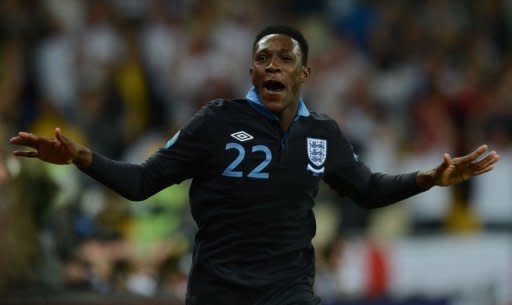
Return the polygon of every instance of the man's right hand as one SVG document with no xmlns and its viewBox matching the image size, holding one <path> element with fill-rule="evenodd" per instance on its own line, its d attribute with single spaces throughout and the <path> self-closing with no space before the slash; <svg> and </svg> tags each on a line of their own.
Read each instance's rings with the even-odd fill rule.
<svg viewBox="0 0 512 305">
<path fill-rule="evenodd" d="M 35 158 L 48 162 L 56 164 L 69 164 L 73 163 L 80 167 L 88 167 L 92 161 L 92 152 L 85 147 L 74 143 L 64 136 L 59 128 L 56 128 L 55 133 L 55 138 L 42 137 L 31 133 L 24 132 L 20 132 L 15 136 L 10 139 L 10 143 L 29 147 L 33 149 L 29 151 L 23 150 L 17 150 L 13 151 L 13 155 L 20 157 Z"/>
</svg>

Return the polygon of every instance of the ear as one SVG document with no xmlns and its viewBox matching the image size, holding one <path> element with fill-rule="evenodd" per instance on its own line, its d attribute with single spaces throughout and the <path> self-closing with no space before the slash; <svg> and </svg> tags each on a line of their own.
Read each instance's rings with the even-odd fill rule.
<svg viewBox="0 0 512 305">
<path fill-rule="evenodd" d="M 249 74 L 250 72 L 250 76 L 252 76 L 253 70 L 253 65 L 251 65 L 250 67 Z"/>
<path fill-rule="evenodd" d="M 307 79 L 308 79 L 311 73 L 311 71 L 310 67 L 304 66 L 303 67 L 301 75 L 301 82 L 303 82 Z"/>
</svg>

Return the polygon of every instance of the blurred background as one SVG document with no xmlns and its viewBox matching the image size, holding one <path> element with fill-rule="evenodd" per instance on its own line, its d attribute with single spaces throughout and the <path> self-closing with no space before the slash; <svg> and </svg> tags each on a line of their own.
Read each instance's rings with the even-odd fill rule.
<svg viewBox="0 0 512 305">
<path fill-rule="evenodd" d="M 263 0 L 253 1 L 213 0 L 1 0 L 0 13 L 0 304 L 183 304 L 195 226 L 188 211 L 188 181 L 165 190 L 143 202 L 132 203 L 107 190 L 72 166 L 46 165 L 35 160 L 17 160 L 9 154 L 14 148 L 7 140 L 21 129 L 51 137 L 57 126 L 70 138 L 114 159 L 140 162 L 161 146 L 210 98 L 242 97 L 250 87 L 249 70 L 253 37 L 267 24 L 293 24 L 303 31 L 309 41 L 312 75 L 302 94 L 310 110 L 327 113 L 340 124 L 359 155 L 373 170 L 393 173 L 430 168 L 440 163 L 444 152 L 461 156 L 485 142 L 502 157 L 494 171 L 454 188 L 437 188 L 384 209 L 365 211 L 322 184 L 315 209 L 319 231 L 314 241 L 318 256 L 316 289 L 326 305 L 362 304 L 404 304 L 511 305 L 512 301 L 512 0 L 374 0 Z"/>
</svg>

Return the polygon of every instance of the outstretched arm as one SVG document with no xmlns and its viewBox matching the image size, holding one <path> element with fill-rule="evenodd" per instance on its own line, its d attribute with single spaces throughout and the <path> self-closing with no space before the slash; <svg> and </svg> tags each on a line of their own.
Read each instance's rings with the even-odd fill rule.
<svg viewBox="0 0 512 305">
<path fill-rule="evenodd" d="M 334 171 L 330 172 L 324 177 L 325 181 L 341 194 L 349 196 L 362 206 L 366 208 L 376 208 L 389 205 L 425 191 L 434 186 L 449 186 L 466 181 L 472 177 L 491 171 L 494 165 L 500 158 L 494 150 L 482 158 L 488 149 L 487 145 L 482 145 L 470 154 L 452 159 L 449 155 L 445 154 L 442 163 L 433 169 L 429 170 L 397 175 L 373 172 L 361 162 L 353 162 L 341 167 Z"/>
<path fill-rule="evenodd" d="M 193 145 L 196 139 L 183 132 L 182 140 L 175 146 L 173 151 L 166 154 L 158 151 L 141 164 L 134 164 L 112 160 L 94 152 L 87 148 L 73 142 L 62 134 L 61 130 L 57 128 L 55 132 L 55 138 L 42 137 L 31 133 L 20 132 L 10 140 L 12 144 L 30 147 L 33 150 L 17 150 L 12 153 L 16 156 L 21 157 L 36 158 L 54 164 L 74 164 L 85 173 L 113 190 L 129 200 L 142 200 L 154 194 L 167 186 L 178 183 L 187 178 L 193 173 L 193 164 L 190 160 L 195 158 Z"/>
<path fill-rule="evenodd" d="M 451 158 L 449 154 L 445 153 L 443 161 L 440 165 L 433 169 L 425 171 L 419 171 L 415 179 L 419 187 L 427 189 L 433 186 L 451 186 L 468 180 L 473 177 L 486 173 L 492 170 L 495 164 L 499 159 L 499 155 L 494 151 L 489 152 L 485 157 L 481 158 L 488 150 L 488 145 L 482 145 L 469 154 L 461 157 Z"/>
<path fill-rule="evenodd" d="M 323 180 L 341 195 L 350 197 L 360 205 L 366 208 L 377 208 L 392 204 L 427 190 L 434 186 L 449 186 L 463 182 L 475 176 L 491 171 L 500 156 L 494 151 L 488 153 L 488 145 L 482 145 L 467 155 L 455 158 L 451 158 L 449 154 L 445 154 L 441 163 L 433 169 L 396 175 L 376 172 L 372 172 L 364 163 L 360 161 L 354 153 L 352 146 L 336 124 L 332 123 L 338 135 L 331 142 L 330 165 Z"/>
<path fill-rule="evenodd" d="M 112 160 L 94 152 L 86 147 L 74 143 L 62 134 L 58 127 L 55 131 L 55 138 L 48 138 L 25 132 L 20 132 L 10 140 L 12 144 L 26 146 L 33 149 L 29 151 L 23 150 L 13 151 L 14 156 L 33 158 L 56 164 L 75 164 L 85 173 L 130 200 L 142 200 L 171 185 L 193 177 L 204 168 L 202 163 L 209 159 L 208 143 L 211 137 L 208 131 L 210 120 L 215 119 L 214 113 L 211 109 L 217 107 L 217 103 L 210 103 L 197 112 L 187 125 L 181 129 L 165 147 L 157 151 L 141 164 L 134 164 Z"/>
<path fill-rule="evenodd" d="M 109 187 L 121 195 L 132 200 L 141 200 L 152 194 L 145 190 L 149 188 L 144 185 L 151 185 L 150 179 L 144 179 L 145 171 L 142 166 L 128 163 L 114 161 L 93 152 L 89 149 L 73 142 L 69 138 L 65 137 L 60 129 L 56 128 L 54 138 L 40 136 L 32 133 L 24 132 L 20 132 L 9 141 L 13 144 L 33 148 L 30 150 L 16 150 L 12 153 L 18 157 L 37 158 L 48 163 L 59 164 L 74 164 L 88 175 Z"/>
</svg>

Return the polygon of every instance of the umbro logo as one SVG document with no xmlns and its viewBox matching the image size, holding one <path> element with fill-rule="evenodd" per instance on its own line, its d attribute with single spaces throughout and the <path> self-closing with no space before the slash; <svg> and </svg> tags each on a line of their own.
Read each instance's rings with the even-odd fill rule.
<svg viewBox="0 0 512 305">
<path fill-rule="evenodd" d="M 254 139 L 254 137 L 246 132 L 244 131 L 238 131 L 238 132 L 231 134 L 231 138 L 232 137 L 241 142 L 249 141 L 250 140 Z"/>
</svg>

